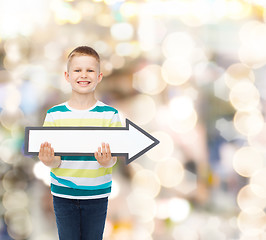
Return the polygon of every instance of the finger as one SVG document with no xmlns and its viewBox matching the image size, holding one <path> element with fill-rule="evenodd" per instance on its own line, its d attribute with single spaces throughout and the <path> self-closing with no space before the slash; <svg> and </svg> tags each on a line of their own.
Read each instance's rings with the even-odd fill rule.
<svg viewBox="0 0 266 240">
<path fill-rule="evenodd" d="M 104 157 L 106 154 L 106 148 L 105 143 L 102 143 L 102 153 Z"/>
<path fill-rule="evenodd" d="M 43 155 L 45 157 L 47 157 L 48 153 L 48 149 L 46 145 L 44 146 Z"/>
<path fill-rule="evenodd" d="M 39 157 L 42 158 L 44 156 L 44 152 L 42 148 L 39 153 Z"/>
<path fill-rule="evenodd" d="M 40 153 L 44 152 L 43 151 L 44 145 L 43 142 L 40 146 L 39 154 Z"/>
<path fill-rule="evenodd" d="M 54 150 L 51 146 L 51 144 L 49 148 L 49 153 L 50 157 L 53 157 L 54 155 Z"/>
<path fill-rule="evenodd" d="M 43 156 L 46 155 L 47 147 L 47 143 L 45 143 L 47 142 L 43 143 L 42 152 Z"/>
<path fill-rule="evenodd" d="M 51 146 L 51 144 L 47 142 L 45 142 L 45 147 L 50 148 Z"/>
<path fill-rule="evenodd" d="M 48 144 L 48 155 L 50 158 L 52 154 L 52 150 L 50 146 Z"/>
<path fill-rule="evenodd" d="M 98 152 L 96 152 L 96 158 L 98 161 L 102 159 L 101 148 L 98 148 Z"/>
<path fill-rule="evenodd" d="M 51 146 L 50 148 L 49 143 L 46 143 L 45 147 L 44 148 L 44 153 L 46 157 L 50 157 L 51 153 Z"/>
<path fill-rule="evenodd" d="M 109 144 L 107 142 L 106 147 L 106 153 L 108 158 L 111 158 L 111 152 Z"/>
<path fill-rule="evenodd" d="M 43 155 L 43 148 L 41 147 L 39 151 L 38 157 L 41 158 Z"/>
</svg>

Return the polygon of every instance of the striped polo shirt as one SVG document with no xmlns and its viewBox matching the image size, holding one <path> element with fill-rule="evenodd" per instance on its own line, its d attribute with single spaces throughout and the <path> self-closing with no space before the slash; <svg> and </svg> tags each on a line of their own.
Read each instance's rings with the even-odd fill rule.
<svg viewBox="0 0 266 240">
<path fill-rule="evenodd" d="M 106 168 L 100 165 L 97 161 L 94 156 L 61 156 L 62 161 L 60 167 L 56 168 L 52 168 L 50 173 L 51 177 L 51 190 L 52 194 L 59 197 L 75 199 L 91 199 L 107 197 L 111 194 L 112 174 L 112 167 Z M 57 105 L 48 110 L 43 126 L 50 126 L 61 127 L 65 126 L 78 127 L 90 126 L 101 127 L 122 127 L 118 112 L 116 109 L 105 104 L 98 100 L 95 105 L 89 109 L 85 110 L 78 110 L 70 107 L 67 102 Z"/>
</svg>

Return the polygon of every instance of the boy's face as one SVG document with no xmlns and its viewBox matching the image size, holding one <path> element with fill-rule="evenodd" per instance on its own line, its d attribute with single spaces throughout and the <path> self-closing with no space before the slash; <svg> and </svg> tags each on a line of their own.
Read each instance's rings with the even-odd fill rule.
<svg viewBox="0 0 266 240">
<path fill-rule="evenodd" d="M 102 79 L 102 73 L 100 73 L 100 70 L 99 63 L 94 57 L 85 55 L 85 56 L 81 55 L 83 56 L 75 56 L 72 58 L 70 63 L 68 72 L 65 72 L 65 77 L 67 81 L 71 84 L 72 90 L 73 91 L 80 94 L 85 94 L 90 93 L 94 91 L 97 85 Z"/>
</svg>

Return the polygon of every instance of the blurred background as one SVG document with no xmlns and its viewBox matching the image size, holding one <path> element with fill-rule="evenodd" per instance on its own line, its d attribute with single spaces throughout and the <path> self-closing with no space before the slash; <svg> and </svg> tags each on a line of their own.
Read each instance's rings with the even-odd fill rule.
<svg viewBox="0 0 266 240">
<path fill-rule="evenodd" d="M 0 0 L 0 215 L 0 240 L 49 240 L 58 239 L 49 186 L 49 170 L 40 163 L 36 157 L 25 156 L 23 150 L 25 126 L 42 126 L 47 109 L 67 100 L 72 92 L 64 77 L 67 54 L 78 45 L 89 45 L 98 51 L 102 59 L 101 66 L 104 78 L 97 90 L 98 97 L 104 102 L 118 109 L 122 119 L 128 118 L 160 140 L 160 144 L 128 166 L 120 159 L 113 172 L 113 187 L 110 199 L 104 240 L 266 240 L 266 216 L 264 211 L 266 204 L 266 164 L 265 159 L 266 127 L 264 119 L 266 104 L 266 0 L 111 0 Z"/>
</svg>

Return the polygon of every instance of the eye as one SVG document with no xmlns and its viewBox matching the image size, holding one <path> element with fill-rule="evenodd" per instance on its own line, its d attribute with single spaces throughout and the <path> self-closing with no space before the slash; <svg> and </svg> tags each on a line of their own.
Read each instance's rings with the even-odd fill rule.
<svg viewBox="0 0 266 240">
<path fill-rule="evenodd" d="M 74 72 L 80 72 L 82 70 L 76 69 L 75 68 Z"/>
<path fill-rule="evenodd" d="M 94 72 L 94 70 L 90 70 L 92 69 L 88 70 L 88 72 Z"/>
</svg>

